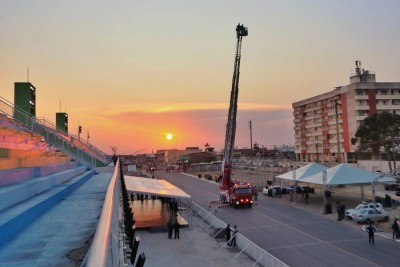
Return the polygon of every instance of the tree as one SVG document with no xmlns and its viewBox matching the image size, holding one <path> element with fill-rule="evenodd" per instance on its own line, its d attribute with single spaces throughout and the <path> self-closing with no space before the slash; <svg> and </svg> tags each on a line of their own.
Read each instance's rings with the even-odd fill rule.
<svg viewBox="0 0 400 267">
<path fill-rule="evenodd" d="M 253 145 L 253 150 L 257 150 L 256 151 L 260 150 L 260 147 L 258 143 L 256 141 Z"/>
<path fill-rule="evenodd" d="M 394 114 L 387 112 L 379 112 L 371 115 L 364 119 L 364 120 L 355 133 L 355 137 L 351 139 L 352 145 L 358 145 L 358 151 L 371 151 L 374 158 L 380 157 L 380 152 L 383 151 L 387 156 L 390 171 L 392 172 L 392 165 L 391 161 L 393 160 L 393 167 L 396 168 L 395 157 L 397 145 L 397 141 L 399 140 L 400 132 L 400 115 Z"/>
<path fill-rule="evenodd" d="M 205 152 L 213 152 L 214 151 L 214 147 L 210 147 L 212 146 L 207 142 L 205 145 Z"/>
</svg>

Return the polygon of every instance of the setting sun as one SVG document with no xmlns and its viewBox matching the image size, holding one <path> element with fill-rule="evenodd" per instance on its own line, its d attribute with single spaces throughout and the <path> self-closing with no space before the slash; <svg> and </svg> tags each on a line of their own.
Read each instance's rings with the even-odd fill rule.
<svg viewBox="0 0 400 267">
<path fill-rule="evenodd" d="M 168 140 L 172 140 L 173 136 L 172 134 L 168 133 L 166 136 L 167 141 Z"/>
</svg>

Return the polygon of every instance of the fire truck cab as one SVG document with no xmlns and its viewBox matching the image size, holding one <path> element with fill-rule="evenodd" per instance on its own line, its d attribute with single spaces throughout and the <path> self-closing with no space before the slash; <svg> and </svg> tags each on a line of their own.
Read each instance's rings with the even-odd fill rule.
<svg viewBox="0 0 400 267">
<path fill-rule="evenodd" d="M 228 203 L 235 208 L 245 205 L 251 208 L 253 203 L 252 196 L 252 188 L 250 184 L 248 183 L 244 183 L 232 182 L 228 188 L 228 190 L 224 190 L 220 192 L 220 198 L 223 202 L 224 203 Z"/>
</svg>

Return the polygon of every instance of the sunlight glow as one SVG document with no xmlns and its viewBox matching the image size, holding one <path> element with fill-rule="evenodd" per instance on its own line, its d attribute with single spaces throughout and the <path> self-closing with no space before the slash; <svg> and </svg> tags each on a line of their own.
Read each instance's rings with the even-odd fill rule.
<svg viewBox="0 0 400 267">
<path fill-rule="evenodd" d="M 173 136 L 172 134 L 168 133 L 166 136 L 167 140 L 172 140 Z"/>
</svg>

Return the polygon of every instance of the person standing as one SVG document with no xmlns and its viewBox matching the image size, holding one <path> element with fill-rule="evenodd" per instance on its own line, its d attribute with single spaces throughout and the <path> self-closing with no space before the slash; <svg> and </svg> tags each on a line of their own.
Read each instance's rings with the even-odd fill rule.
<svg viewBox="0 0 400 267">
<path fill-rule="evenodd" d="M 309 194 L 307 191 L 305 194 L 305 204 L 308 205 L 309 198 Z"/>
<path fill-rule="evenodd" d="M 114 165 L 115 167 L 118 159 L 118 158 L 115 153 L 112 157 L 112 158 Z"/>
<path fill-rule="evenodd" d="M 170 239 L 172 238 L 173 226 L 172 219 L 169 219 L 168 224 L 167 222 L 168 234 L 168 238 Z"/>
<path fill-rule="evenodd" d="M 370 245 L 371 243 L 371 241 L 373 245 L 374 243 L 374 234 L 376 231 L 375 227 L 372 226 L 372 223 L 370 223 L 368 227 L 367 226 L 366 231 L 368 232 L 369 240 Z"/>
<path fill-rule="evenodd" d="M 341 208 L 340 201 L 336 201 L 336 207 L 338 218 L 338 219 L 336 220 L 341 221 Z"/>
<path fill-rule="evenodd" d="M 393 239 L 397 239 L 400 235 L 400 231 L 398 223 L 398 218 L 395 218 L 393 223 L 392 225 L 393 235 Z"/>
<path fill-rule="evenodd" d="M 252 187 L 253 190 L 254 200 L 256 200 L 257 202 L 258 198 L 258 189 L 257 185 L 253 185 L 253 189 Z"/>
<path fill-rule="evenodd" d="M 231 245 L 235 247 L 236 247 L 236 236 L 238 232 L 237 227 L 238 226 L 234 225 L 233 234 Z"/>
<path fill-rule="evenodd" d="M 174 227 L 175 239 L 178 239 L 176 238 L 180 239 L 179 232 L 180 225 L 179 224 L 177 219 L 176 218 L 174 225 Z"/>
<path fill-rule="evenodd" d="M 227 245 L 230 246 L 230 242 L 229 242 L 231 238 L 231 231 L 230 224 L 227 224 L 226 228 L 225 229 L 225 233 Z"/>
<path fill-rule="evenodd" d="M 341 220 L 345 219 L 345 203 L 341 203 L 340 206 L 340 216 Z"/>
</svg>

